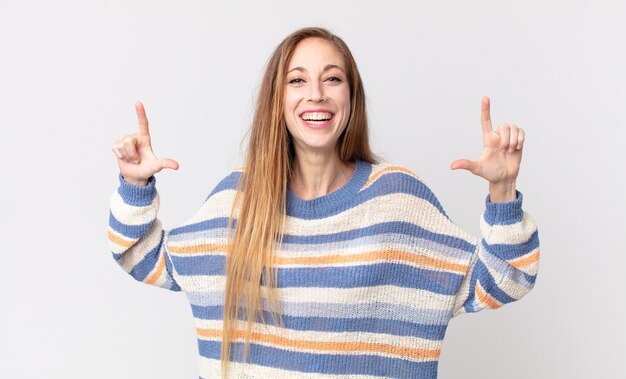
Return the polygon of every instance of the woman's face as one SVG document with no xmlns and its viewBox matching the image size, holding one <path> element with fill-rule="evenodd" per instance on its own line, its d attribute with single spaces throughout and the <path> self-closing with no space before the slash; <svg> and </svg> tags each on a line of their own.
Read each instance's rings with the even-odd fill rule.
<svg viewBox="0 0 626 379">
<path fill-rule="evenodd" d="M 350 113 L 350 91 L 343 57 L 330 42 L 317 38 L 308 38 L 298 43 L 287 67 L 287 72 L 284 105 L 284 118 L 296 150 L 296 154 L 307 153 L 327 154 L 333 153 L 339 137 L 347 125 Z"/>
</svg>

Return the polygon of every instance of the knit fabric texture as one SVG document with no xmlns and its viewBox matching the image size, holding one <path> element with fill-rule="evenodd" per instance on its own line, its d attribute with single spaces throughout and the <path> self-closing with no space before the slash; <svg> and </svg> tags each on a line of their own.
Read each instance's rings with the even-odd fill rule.
<svg viewBox="0 0 626 379">
<path fill-rule="evenodd" d="M 231 352 L 230 378 L 436 378 L 441 346 L 448 323 L 455 315 L 496 308 L 521 298 L 533 287 L 538 270 L 539 244 L 536 223 L 522 208 L 522 194 L 517 191 L 517 200 L 505 203 L 492 203 L 487 195 L 485 211 L 480 219 L 481 239 L 469 235 L 451 221 L 435 196 L 419 177 L 406 168 L 388 163 L 373 164 L 357 160 L 355 170 L 348 182 L 332 193 L 310 200 L 303 200 L 288 190 L 285 236 L 276 253 L 277 284 L 283 325 L 273 324 L 268 301 L 261 299 L 267 324 L 255 323 L 251 334 L 248 361 L 242 362 L 243 337 L 235 340 Z M 223 314 L 228 219 L 241 173 L 240 169 L 232 172 L 215 187 L 196 214 L 182 225 L 166 231 L 157 217 L 159 198 L 153 176 L 145 188 L 129 184 L 120 176 L 120 186 L 111 197 L 108 235 L 114 259 L 132 277 L 142 282 L 186 293 L 196 322 L 199 356 L 199 376 L 204 379 L 221 377 L 220 356 Z"/>
</svg>

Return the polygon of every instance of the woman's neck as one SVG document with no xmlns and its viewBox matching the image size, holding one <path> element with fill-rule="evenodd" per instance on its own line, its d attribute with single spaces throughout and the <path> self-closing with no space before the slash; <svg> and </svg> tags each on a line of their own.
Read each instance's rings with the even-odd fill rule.
<svg viewBox="0 0 626 379">
<path fill-rule="evenodd" d="M 344 162 L 339 159 L 338 155 L 334 154 L 326 155 L 310 155 L 296 156 L 293 163 L 292 177 L 289 185 L 292 192 L 301 199 L 306 200 L 323 196 L 340 188 L 350 179 L 355 168 L 355 162 Z"/>
</svg>

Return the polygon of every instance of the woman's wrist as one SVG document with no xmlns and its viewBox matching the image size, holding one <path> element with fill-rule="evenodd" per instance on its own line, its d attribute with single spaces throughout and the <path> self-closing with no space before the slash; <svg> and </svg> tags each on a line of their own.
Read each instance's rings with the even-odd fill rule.
<svg viewBox="0 0 626 379">
<path fill-rule="evenodd" d="M 515 179 L 510 181 L 506 181 L 494 183 L 489 182 L 489 187 L 490 201 L 493 203 L 501 203 L 508 202 L 516 200 L 517 196 L 516 189 L 516 183 Z"/>
<path fill-rule="evenodd" d="M 123 177 L 125 181 L 129 184 L 137 186 L 145 186 L 148 184 L 148 180 L 139 180 L 131 179 L 124 177 Z"/>
</svg>

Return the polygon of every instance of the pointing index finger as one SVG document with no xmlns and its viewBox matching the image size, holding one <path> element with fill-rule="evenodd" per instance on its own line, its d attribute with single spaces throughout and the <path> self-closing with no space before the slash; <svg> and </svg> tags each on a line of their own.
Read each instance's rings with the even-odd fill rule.
<svg viewBox="0 0 626 379">
<path fill-rule="evenodd" d="M 149 130 L 148 121 L 144 107 L 142 103 L 140 102 L 136 102 L 135 106 L 136 114 L 137 114 L 139 134 L 142 135 L 149 135 Z"/>
<path fill-rule="evenodd" d="M 485 134 L 489 133 L 493 130 L 490 115 L 490 101 L 489 97 L 485 96 L 482 98 L 481 111 L 481 123 L 484 135 Z"/>
</svg>

